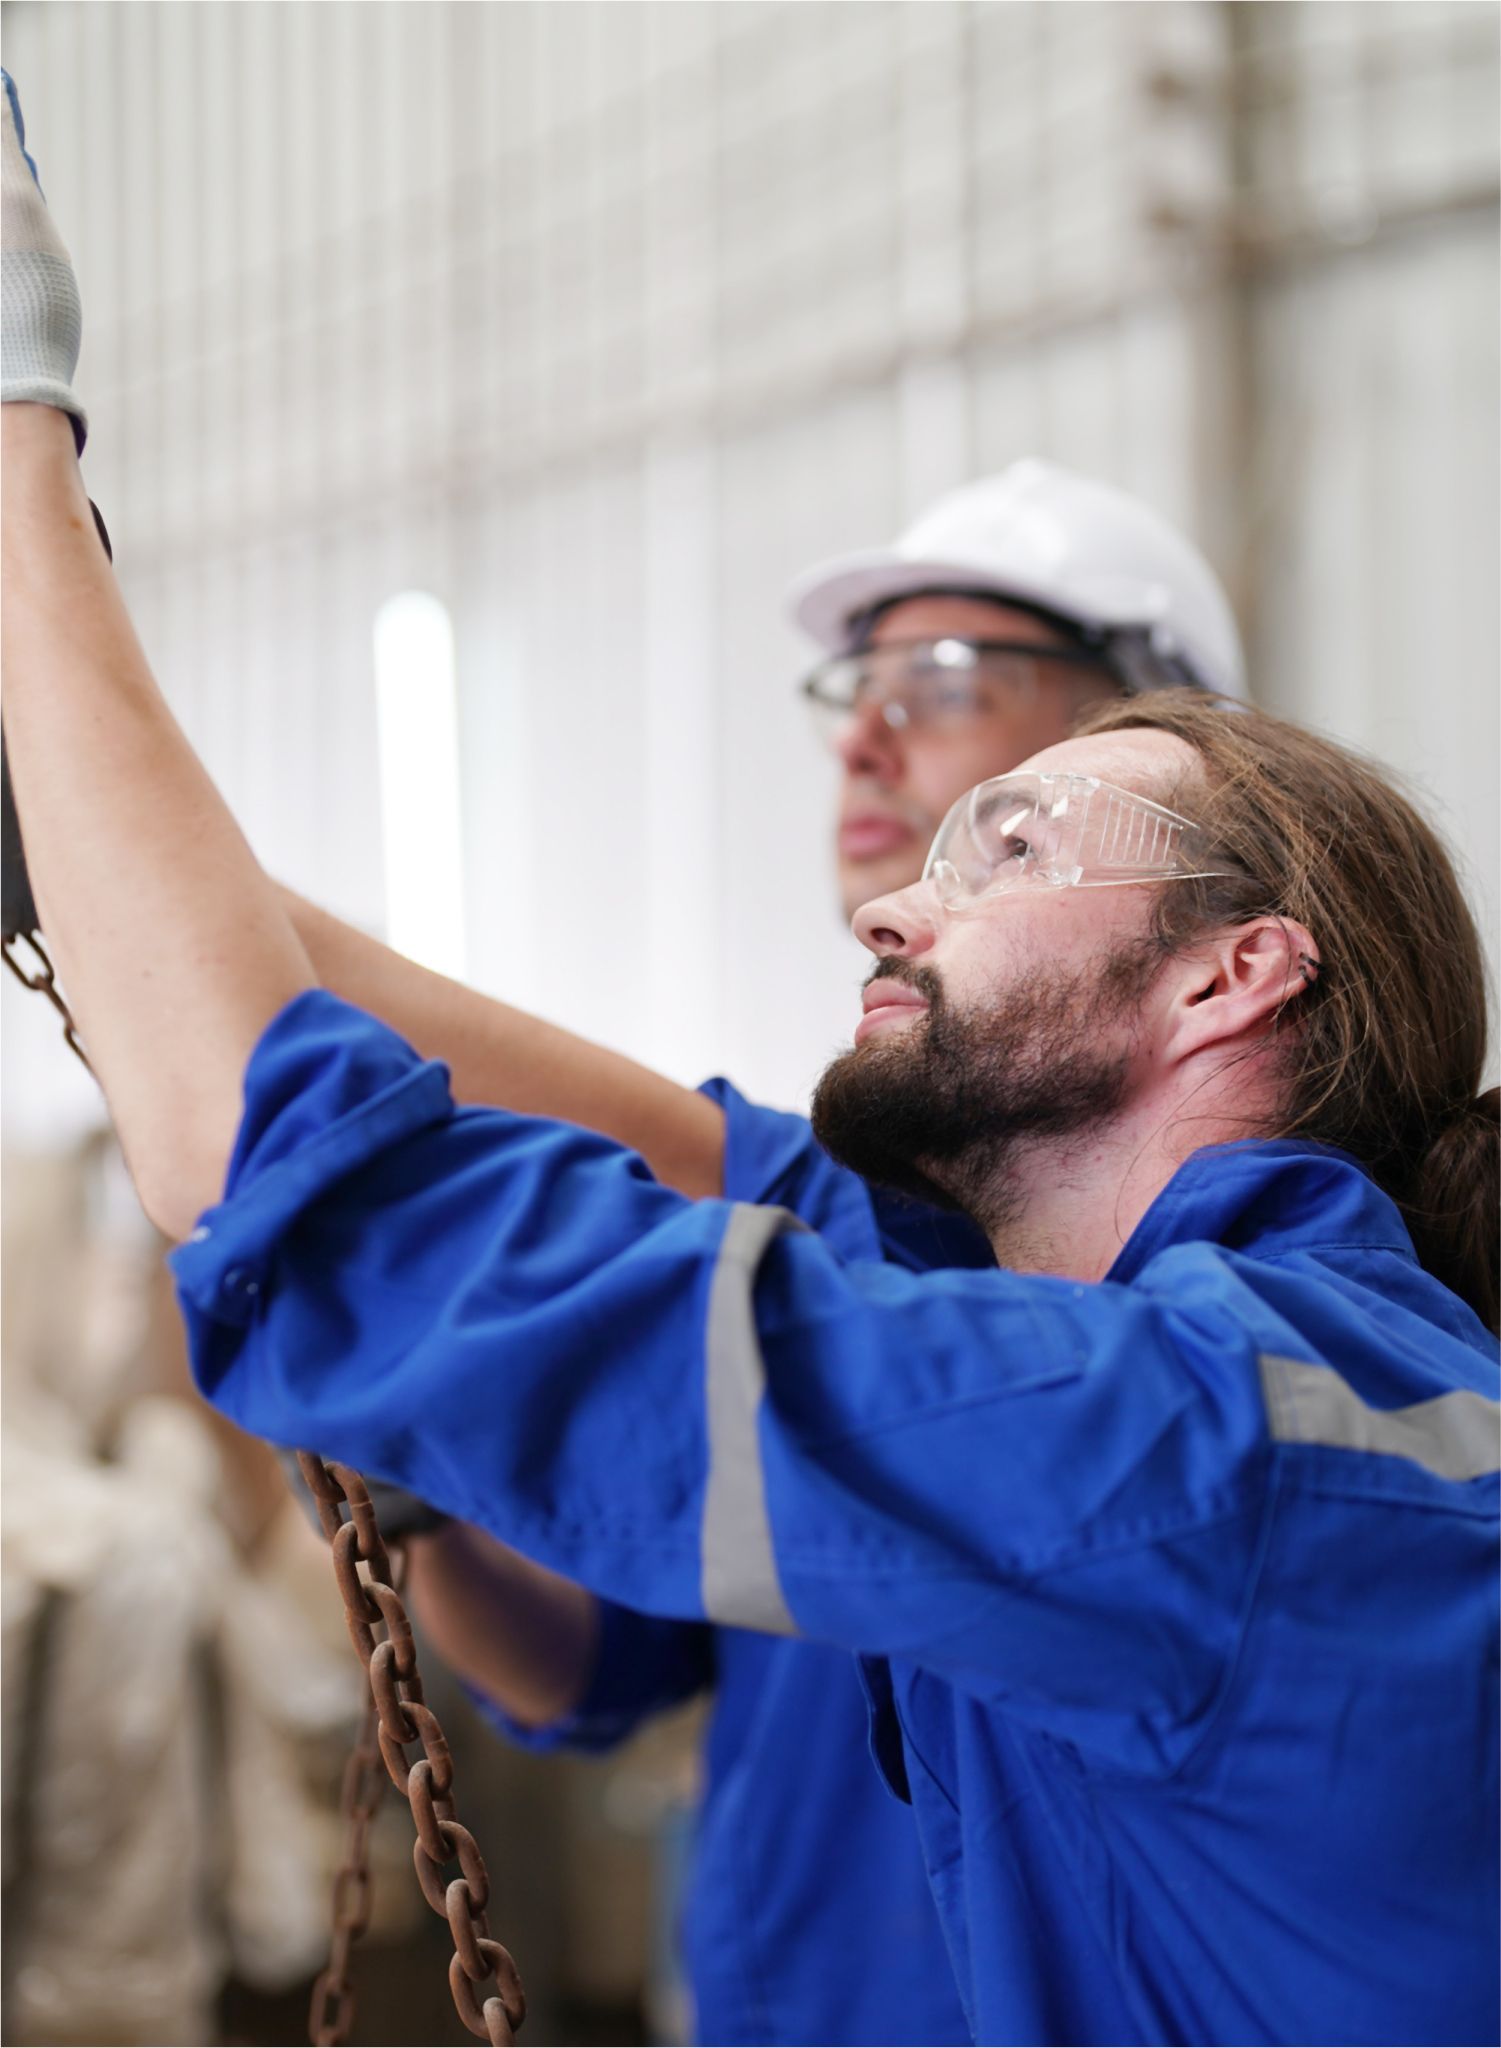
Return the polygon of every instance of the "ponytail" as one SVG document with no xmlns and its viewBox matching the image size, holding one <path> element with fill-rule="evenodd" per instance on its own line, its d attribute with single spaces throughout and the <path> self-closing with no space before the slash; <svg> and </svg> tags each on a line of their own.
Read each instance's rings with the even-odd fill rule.
<svg viewBox="0 0 1501 2048">
<path fill-rule="evenodd" d="M 1498 1331 L 1498 1295 L 1501 1248 L 1498 1239 L 1498 1207 L 1501 1203 L 1501 1090 L 1493 1087 L 1440 1131 L 1419 1164 L 1400 1203 L 1422 1265 L 1470 1304 L 1492 1332 Z"/>
</svg>

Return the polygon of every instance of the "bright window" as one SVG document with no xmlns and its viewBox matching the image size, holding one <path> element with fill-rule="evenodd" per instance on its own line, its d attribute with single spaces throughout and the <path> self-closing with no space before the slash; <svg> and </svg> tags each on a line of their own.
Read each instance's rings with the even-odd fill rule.
<svg viewBox="0 0 1501 2048">
<path fill-rule="evenodd" d="M 387 934 L 388 944 L 417 962 L 454 977 L 464 976 L 465 954 L 457 713 L 452 624 L 446 607 L 430 594 L 407 590 L 383 603 L 373 625 Z"/>
</svg>

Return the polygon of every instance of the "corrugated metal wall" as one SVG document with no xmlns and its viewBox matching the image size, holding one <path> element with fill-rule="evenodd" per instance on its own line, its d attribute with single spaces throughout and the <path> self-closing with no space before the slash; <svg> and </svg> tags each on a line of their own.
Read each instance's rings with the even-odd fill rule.
<svg viewBox="0 0 1501 2048">
<path fill-rule="evenodd" d="M 1374 746 L 1439 792 L 1496 921 L 1497 10 L 1487 4 L 769 4 L 13 4 L 6 37 L 48 191 L 83 278 L 89 483 L 114 527 L 125 586 L 170 697 L 271 868 L 362 922 L 382 916 L 370 624 L 383 597 L 415 583 L 452 606 L 460 672 L 473 978 L 689 1078 L 718 1065 L 767 1098 L 796 1099 L 849 1026 L 858 965 L 827 886 L 827 774 L 790 694 L 803 652 L 778 614 L 784 581 L 818 555 L 883 538 L 940 488 L 1025 452 L 1047 453 L 1138 489 L 1201 535 L 1238 596 L 1264 700 Z M 6 1103 L 44 1126 L 65 1086 L 31 1016 L 13 1034 Z"/>
</svg>

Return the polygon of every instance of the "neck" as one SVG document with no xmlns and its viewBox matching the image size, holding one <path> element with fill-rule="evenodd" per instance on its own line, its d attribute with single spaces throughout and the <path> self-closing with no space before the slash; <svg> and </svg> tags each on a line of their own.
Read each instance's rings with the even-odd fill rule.
<svg viewBox="0 0 1501 2048">
<path fill-rule="evenodd" d="M 1046 1273 L 1091 1283 L 1103 1279 L 1152 1203 L 1194 1150 L 1256 1135 L 1262 1119 L 1206 1107 L 1200 1098 L 1192 1107 L 1155 1101 L 1131 1107 L 1108 1123 L 1063 1139 L 1041 1137 L 1019 1141 L 979 1193 L 965 1204 L 973 1219 L 986 1232 L 998 1264 L 1007 1270 Z"/>
<path fill-rule="evenodd" d="M 1005 1186 L 975 1219 L 986 1231 L 998 1265 L 1012 1271 L 1045 1273 L 1090 1282 L 1102 1279 L 1148 1208 L 1182 1161 L 1164 1158 L 1156 1146 L 1134 1156 L 1111 1136 L 1095 1135 L 1073 1146 L 1039 1141 L 1019 1148 L 1007 1165 Z"/>
</svg>

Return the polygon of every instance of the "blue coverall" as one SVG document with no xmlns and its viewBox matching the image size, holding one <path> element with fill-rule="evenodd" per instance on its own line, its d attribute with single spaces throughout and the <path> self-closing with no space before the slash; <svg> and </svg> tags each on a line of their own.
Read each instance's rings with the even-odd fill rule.
<svg viewBox="0 0 1501 2048">
<path fill-rule="evenodd" d="M 508 1738 L 534 1750 L 610 1748 L 653 1713 L 712 1687 L 713 1703 L 704 1752 L 704 1788 L 686 1897 L 682 1948 L 701 2042 L 717 2044 L 950 2044 L 970 2039 L 909 1810 L 895 1802 L 870 1766 L 867 1703 L 851 1656 L 821 1643 L 640 1614 L 606 1600 L 595 1676 L 575 1712 L 539 1731 L 522 1726 L 475 1692 L 479 1705 Z M 843 1258 L 889 1259 L 910 1269 L 995 1265 L 987 1239 L 964 1220 L 881 1195 L 827 1160 L 802 1118 L 752 1107 L 723 1080 L 703 1089 L 725 1112 L 724 1190 L 727 1200 L 780 1204 L 816 1229 Z"/>
<path fill-rule="evenodd" d="M 1418 1266 L 1396 1209 L 1350 1158 L 1290 1141 L 1204 1148 L 1162 1190 L 1102 1283 L 843 1260 L 785 1210 L 677 1197 L 623 1150 L 567 1124 L 452 1106 L 445 1075 L 374 1021 L 315 991 L 289 1004 L 256 1048 L 225 1198 L 174 1258 L 200 1386 L 241 1425 L 388 1476 L 626 1607 L 826 1640 L 860 1653 L 883 1774 L 913 1810 L 971 2030 L 988 2042 L 1475 2042 L 1497 2037 L 1496 1553 L 1498 1418 L 1496 1349 L 1473 1314 Z"/>
</svg>

